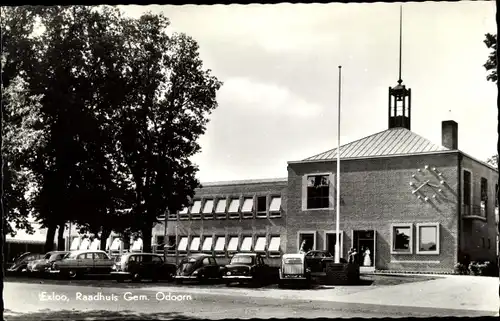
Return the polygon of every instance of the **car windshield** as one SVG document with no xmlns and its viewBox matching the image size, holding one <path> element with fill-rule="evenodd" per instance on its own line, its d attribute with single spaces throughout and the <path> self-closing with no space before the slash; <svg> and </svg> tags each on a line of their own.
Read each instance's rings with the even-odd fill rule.
<svg viewBox="0 0 500 321">
<path fill-rule="evenodd" d="M 230 264 L 252 264 L 253 262 L 253 257 L 249 256 L 234 256 L 231 260 Z"/>
<path fill-rule="evenodd" d="M 54 254 L 50 253 L 47 253 L 44 257 L 45 260 L 47 260 L 51 258 Z"/>
<path fill-rule="evenodd" d="M 76 257 L 77 257 L 79 253 L 77 252 L 72 252 L 70 253 L 66 256 L 64 257 L 67 259 L 76 259 Z"/>
<path fill-rule="evenodd" d="M 191 264 L 196 262 L 197 260 L 196 258 L 192 257 L 191 258 L 187 258 L 182 261 L 182 263 L 186 264 L 187 263 L 191 263 Z"/>
<path fill-rule="evenodd" d="M 63 258 L 66 254 L 67 253 L 55 253 L 50 256 L 49 260 L 59 260 Z"/>
</svg>

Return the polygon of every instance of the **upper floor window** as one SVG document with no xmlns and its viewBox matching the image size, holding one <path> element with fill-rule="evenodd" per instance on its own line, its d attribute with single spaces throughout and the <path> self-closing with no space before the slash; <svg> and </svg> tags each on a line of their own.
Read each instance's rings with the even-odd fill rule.
<svg viewBox="0 0 500 321">
<path fill-rule="evenodd" d="M 180 212 L 179 210 L 179 217 L 181 220 L 185 220 L 189 218 L 188 216 L 188 212 L 189 208 L 187 207 L 183 208 Z"/>
<path fill-rule="evenodd" d="M 226 210 L 227 200 L 225 199 L 218 199 L 217 205 L 215 210 L 217 219 L 222 219 L 226 218 Z"/>
<path fill-rule="evenodd" d="M 231 199 L 228 210 L 229 216 L 231 218 L 239 218 L 239 206 L 240 200 L 236 198 L 232 199 Z"/>
<path fill-rule="evenodd" d="M 213 217 L 213 213 L 214 201 L 211 199 L 206 199 L 205 202 L 203 209 L 203 213 L 204 219 L 212 219 Z"/>
<path fill-rule="evenodd" d="M 252 218 L 253 216 L 253 208 L 254 202 L 253 198 L 245 198 L 243 203 L 241 211 L 243 215 L 243 218 Z"/>
<path fill-rule="evenodd" d="M 193 205 L 191 209 L 191 218 L 194 219 L 200 219 L 201 217 L 201 212 L 200 214 L 201 208 L 201 200 L 195 200 Z"/>
<path fill-rule="evenodd" d="M 271 200 L 271 202 L 269 208 L 270 217 L 277 217 L 281 216 L 281 197 L 279 196 L 273 196 Z"/>
<path fill-rule="evenodd" d="M 470 215 L 470 209 L 472 202 L 472 183 L 471 172 L 464 170 L 463 175 L 463 204 L 465 205 L 464 210 L 464 214 L 466 215 Z"/>
<path fill-rule="evenodd" d="M 495 187 L 495 207 L 498 207 L 498 184 L 496 184 Z"/>
<path fill-rule="evenodd" d="M 481 197 L 480 210 L 481 216 L 486 217 L 487 210 L 488 190 L 487 185 L 488 187 L 488 180 L 485 178 L 481 178 L 481 189 L 480 187 L 481 193 Z"/>
<path fill-rule="evenodd" d="M 257 217 L 266 217 L 267 215 L 267 197 L 265 196 L 258 196 L 257 199 Z"/>
<path fill-rule="evenodd" d="M 307 177 L 307 209 L 312 209 L 329 208 L 329 196 L 330 192 L 329 190 L 330 186 L 329 181 L 329 175 L 311 175 Z"/>
</svg>

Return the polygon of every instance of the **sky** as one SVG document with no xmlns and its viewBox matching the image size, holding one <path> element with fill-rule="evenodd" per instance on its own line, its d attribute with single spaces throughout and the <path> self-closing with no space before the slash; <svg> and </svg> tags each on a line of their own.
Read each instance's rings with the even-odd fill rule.
<svg viewBox="0 0 500 321">
<path fill-rule="evenodd" d="M 126 15 L 137 17 L 146 12 L 162 13 L 171 20 L 171 32 L 182 32 L 194 38 L 200 46 L 199 52 L 205 67 L 224 83 L 217 95 L 218 107 L 211 115 L 206 132 L 199 141 L 203 150 L 191 159 L 199 166 L 198 179 L 202 182 L 287 177 L 287 161 L 296 161 L 337 147 L 338 66 L 342 64 L 342 80 L 340 140 L 342 144 L 388 129 L 388 87 L 397 85 L 399 58 L 399 3 L 352 4 L 301 4 L 245 5 L 119 6 Z M 489 53 L 484 43 L 484 34 L 496 32 L 495 1 L 403 3 L 402 80 L 412 91 L 412 131 L 437 144 L 441 144 L 441 121 L 454 119 L 458 124 L 458 149 L 482 161 L 496 154 L 497 132 L 497 91 L 494 83 L 486 81 L 486 71 L 483 66 Z"/>
</svg>

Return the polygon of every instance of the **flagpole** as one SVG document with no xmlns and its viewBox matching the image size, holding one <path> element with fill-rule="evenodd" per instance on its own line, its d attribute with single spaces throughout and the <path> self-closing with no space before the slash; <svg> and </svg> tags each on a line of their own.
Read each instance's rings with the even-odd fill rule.
<svg viewBox="0 0 500 321">
<path fill-rule="evenodd" d="M 340 129 L 341 107 L 341 70 L 342 66 L 339 66 L 339 78 L 338 107 L 337 142 L 337 163 L 336 180 L 337 178 L 336 187 L 336 231 L 335 256 L 335 263 L 340 263 L 340 223 L 340 178 Z"/>
</svg>

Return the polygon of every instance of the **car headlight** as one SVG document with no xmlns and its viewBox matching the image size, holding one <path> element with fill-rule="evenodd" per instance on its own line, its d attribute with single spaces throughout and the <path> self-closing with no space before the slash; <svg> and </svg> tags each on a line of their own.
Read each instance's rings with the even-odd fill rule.
<svg viewBox="0 0 500 321">
<path fill-rule="evenodd" d="M 232 273 L 228 271 L 226 274 L 226 275 L 230 276 L 231 274 Z"/>
<path fill-rule="evenodd" d="M 198 275 L 198 269 L 196 272 L 195 270 L 192 274 L 193 276 Z"/>
</svg>

